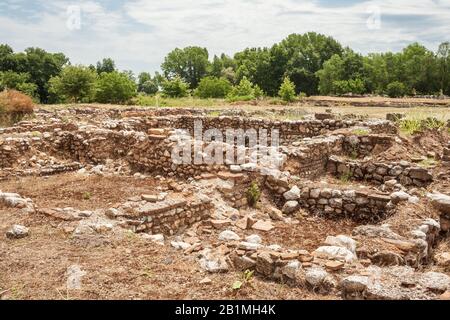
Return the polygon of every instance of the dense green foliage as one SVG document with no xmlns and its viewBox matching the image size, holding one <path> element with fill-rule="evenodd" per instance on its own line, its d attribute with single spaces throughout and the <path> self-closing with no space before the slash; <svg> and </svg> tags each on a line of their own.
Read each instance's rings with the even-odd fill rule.
<svg viewBox="0 0 450 320">
<path fill-rule="evenodd" d="M 89 102 L 92 100 L 94 92 L 94 87 L 97 75 L 96 73 L 87 67 L 81 66 L 67 66 L 62 71 L 60 75 L 50 79 L 49 83 L 50 87 L 50 92 L 63 101 L 72 102 Z"/>
<path fill-rule="evenodd" d="M 125 103 L 135 96 L 137 92 L 137 85 L 132 81 L 127 73 L 120 73 L 115 71 L 108 73 L 104 72 L 100 75 L 96 84 L 95 101 L 103 103 Z"/>
<path fill-rule="evenodd" d="M 62 101 L 109 101 L 125 101 L 134 95 L 136 90 L 142 95 L 155 95 L 161 90 L 166 97 L 185 97 L 192 93 L 202 98 L 226 98 L 230 101 L 251 100 L 265 95 L 278 96 L 289 103 L 298 95 L 348 95 L 378 94 L 398 97 L 406 95 L 450 95 L 450 42 L 443 42 L 435 53 L 417 43 L 412 43 L 399 52 L 373 53 L 364 56 L 342 46 L 333 38 L 313 32 L 303 34 L 292 34 L 270 47 L 258 48 L 248 48 L 231 56 L 223 54 L 210 57 L 207 49 L 194 46 L 173 50 L 165 58 L 161 66 L 162 74 L 142 72 L 136 80 L 131 70 L 119 73 L 113 60 L 106 58 L 88 67 L 77 66 L 71 67 L 68 59 L 61 53 L 50 53 L 38 48 L 29 48 L 17 54 L 7 45 L 0 45 L 0 90 L 11 89 L 21 91 L 43 103 Z M 104 95 L 109 92 L 113 95 L 110 99 Z M 112 84 L 107 84 L 105 79 L 113 80 Z M 88 89 L 88 83 L 96 90 Z M 120 89 L 113 93 L 115 87 Z"/>
<path fill-rule="evenodd" d="M 110 58 L 105 58 L 101 61 L 97 62 L 96 70 L 99 75 L 104 72 L 109 73 L 116 71 L 116 69 L 115 62 Z"/>
<path fill-rule="evenodd" d="M 227 96 L 227 100 L 231 102 L 236 101 L 248 101 L 260 98 L 264 95 L 263 91 L 259 86 L 254 84 L 250 81 L 244 76 L 237 86 L 233 87 L 230 92 Z"/>
<path fill-rule="evenodd" d="M 386 92 L 389 97 L 395 98 L 402 97 L 406 95 L 406 87 L 403 83 L 398 81 L 394 81 L 387 85 L 387 87 Z"/>
<path fill-rule="evenodd" d="M 155 94 L 159 91 L 159 86 L 158 81 L 156 78 L 152 78 L 151 74 L 147 72 L 142 72 L 138 77 L 138 92 L 143 93 L 150 95 Z"/>
<path fill-rule="evenodd" d="M 196 96 L 203 98 L 222 98 L 226 97 L 228 93 L 232 90 L 232 86 L 228 80 L 223 78 L 211 77 L 204 77 L 200 82 L 198 87 L 195 92 Z"/>
<path fill-rule="evenodd" d="M 188 85 L 184 80 L 177 76 L 174 79 L 170 80 L 165 80 L 162 84 L 162 90 L 163 94 L 165 97 L 176 98 L 186 97 L 188 94 Z"/>
<path fill-rule="evenodd" d="M 198 85 L 201 79 L 206 75 L 210 65 L 208 58 L 208 52 L 206 48 L 194 47 L 186 47 L 188 48 L 181 49 L 177 48 L 168 54 L 164 62 L 161 67 L 167 79 L 171 80 L 178 76 L 179 77 L 188 84 L 191 89 L 195 89 Z"/>
<path fill-rule="evenodd" d="M 295 100 L 296 93 L 295 90 L 295 85 L 293 82 L 292 83 L 288 77 L 286 77 L 283 82 L 281 86 L 279 91 L 279 95 L 282 99 L 283 101 L 287 102 L 291 102 Z"/>
</svg>

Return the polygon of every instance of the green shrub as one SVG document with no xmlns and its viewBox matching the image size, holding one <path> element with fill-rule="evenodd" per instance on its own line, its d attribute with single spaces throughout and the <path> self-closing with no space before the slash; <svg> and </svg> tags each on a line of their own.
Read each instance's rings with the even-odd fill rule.
<svg viewBox="0 0 450 320">
<path fill-rule="evenodd" d="M 231 91 L 232 87 L 231 83 L 227 80 L 223 78 L 211 77 L 204 77 L 200 82 L 198 87 L 195 92 L 195 95 L 201 98 L 222 98 L 226 97 L 229 92 Z"/>
<path fill-rule="evenodd" d="M 229 94 L 227 96 L 227 100 L 231 102 L 238 101 L 247 101 L 254 100 L 260 98 L 264 96 L 263 90 L 257 85 L 255 85 L 251 82 L 244 76 L 238 85 L 233 87 Z"/>
<path fill-rule="evenodd" d="M 292 102 L 296 99 L 295 84 L 287 77 L 286 77 L 280 87 L 279 93 L 278 93 L 282 100 L 286 102 Z"/>
<path fill-rule="evenodd" d="M 22 92 L 28 96 L 33 98 L 37 98 L 37 84 L 31 83 L 30 79 L 30 75 L 27 73 L 19 73 L 11 71 L 0 72 L 0 91 L 7 89 L 11 89 L 16 90 Z"/>
<path fill-rule="evenodd" d="M 258 184 L 255 180 L 254 182 L 252 182 L 246 193 L 248 204 L 251 207 L 255 207 L 261 197 L 261 192 Z"/>
<path fill-rule="evenodd" d="M 159 90 L 158 86 L 154 80 L 149 80 L 141 84 L 140 91 L 146 94 L 151 95 L 156 94 Z"/>
<path fill-rule="evenodd" d="M 181 78 L 177 76 L 172 80 L 167 80 L 162 83 L 162 91 L 164 96 L 166 97 L 175 98 L 179 98 L 188 96 L 189 91 L 188 90 L 188 84 L 181 79 Z"/>
<path fill-rule="evenodd" d="M 50 79 L 49 83 L 50 87 L 49 92 L 53 94 L 59 101 L 80 102 L 89 102 L 92 100 L 94 93 L 94 86 L 97 75 L 95 71 L 83 66 L 67 66 L 62 71 L 60 75 Z"/>
<path fill-rule="evenodd" d="M 100 75 L 98 80 L 96 84 L 96 88 L 95 101 L 102 103 L 126 103 L 137 94 L 137 85 L 131 80 L 127 74 L 116 72 L 118 71 L 114 71 L 109 73 L 104 72 Z"/>
<path fill-rule="evenodd" d="M 343 95 L 351 93 L 354 94 L 363 94 L 365 90 L 364 82 L 360 79 L 359 78 L 355 79 L 345 80 L 334 81 L 333 84 L 333 90 L 335 94 L 339 95 Z"/>
<path fill-rule="evenodd" d="M 394 82 L 389 83 L 387 87 L 386 92 L 390 98 L 396 98 L 405 96 L 407 92 L 407 88 L 406 87 L 403 83 L 398 81 L 394 81 Z"/>
</svg>

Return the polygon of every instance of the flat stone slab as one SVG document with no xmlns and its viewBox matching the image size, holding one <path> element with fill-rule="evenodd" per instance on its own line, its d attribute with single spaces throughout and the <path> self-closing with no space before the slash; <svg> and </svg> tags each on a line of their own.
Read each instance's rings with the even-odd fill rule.
<svg viewBox="0 0 450 320">
<path fill-rule="evenodd" d="M 154 203 L 148 202 L 144 205 L 140 207 L 137 211 L 138 216 L 149 216 L 169 211 L 177 208 L 184 207 L 187 203 L 187 202 L 184 198 L 175 199 L 171 198 L 173 199 L 167 199 L 163 201 Z"/>
</svg>

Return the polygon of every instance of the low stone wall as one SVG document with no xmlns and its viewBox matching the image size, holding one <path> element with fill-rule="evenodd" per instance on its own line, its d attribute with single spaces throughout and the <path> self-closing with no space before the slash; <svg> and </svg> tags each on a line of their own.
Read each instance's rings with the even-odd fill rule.
<svg viewBox="0 0 450 320">
<path fill-rule="evenodd" d="M 287 160 L 284 167 L 288 172 L 299 177 L 311 179 L 323 175 L 326 171 L 328 159 L 333 154 L 342 154 L 342 145 L 344 140 L 344 136 L 340 135 L 339 136 L 321 137 L 317 137 L 310 140 L 303 141 L 298 146 L 294 146 L 287 148 L 281 150 L 287 154 Z"/>
<path fill-rule="evenodd" d="M 394 137 L 387 135 L 371 134 L 366 135 L 354 135 L 346 136 L 343 143 L 343 148 L 346 154 L 354 158 L 360 158 L 371 155 L 380 153 L 386 150 L 392 146 L 394 141 Z"/>
<path fill-rule="evenodd" d="M 391 209 L 389 203 L 391 199 L 388 194 L 382 194 L 367 190 L 343 190 L 327 188 L 317 188 L 305 186 L 301 190 L 300 198 L 298 200 L 298 205 L 310 211 L 315 214 L 325 215 L 331 218 L 336 218 L 347 217 L 357 221 L 368 222 L 377 222 L 386 218 L 390 213 Z"/>
<path fill-rule="evenodd" d="M 158 196 L 148 196 L 144 196 L 129 200 L 129 201 L 114 208 L 109 209 L 106 214 L 111 218 L 122 220 L 124 226 L 132 228 L 134 232 L 145 232 L 153 234 L 158 234 L 163 233 L 167 235 L 172 235 L 182 228 L 189 226 L 196 222 L 209 218 L 211 212 L 214 207 L 210 199 L 205 197 L 193 198 L 185 198 L 180 195 L 172 195 L 168 198 L 163 200 L 158 199 Z"/>
<path fill-rule="evenodd" d="M 51 132 L 56 130 L 69 131 L 74 131 L 78 129 L 78 126 L 72 123 L 65 123 L 57 121 L 49 124 L 45 123 L 24 121 L 20 122 L 13 127 L 3 128 L 0 129 L 0 134 L 22 133 L 29 132 L 37 132 L 41 133 L 46 132 Z"/>
<path fill-rule="evenodd" d="M 433 180 L 432 174 L 427 169 L 416 166 L 405 161 L 394 163 L 367 162 L 363 162 L 348 160 L 334 156 L 329 158 L 327 166 L 329 173 L 338 177 L 345 177 L 349 179 L 362 180 L 377 184 L 382 184 L 387 181 L 394 180 L 407 187 L 411 186 L 424 187 L 430 184 Z"/>
<path fill-rule="evenodd" d="M 335 130 L 357 126 L 366 126 L 374 132 L 392 133 L 397 131 L 396 127 L 389 121 L 371 121 L 367 122 L 348 120 L 341 120 L 327 119 L 322 121 L 318 120 L 277 121 L 262 119 L 220 116 L 220 117 L 189 116 L 178 116 L 176 117 L 161 117 L 150 119 L 148 122 L 149 128 L 168 128 L 183 129 L 187 130 L 193 135 L 195 121 L 202 121 L 203 130 L 216 129 L 223 131 L 227 129 L 240 129 L 244 130 L 253 129 L 257 131 L 263 129 L 268 130 L 269 136 L 273 129 L 279 130 L 282 145 L 294 139 L 318 136 Z"/>
<path fill-rule="evenodd" d="M 5 140 L 0 140 L 0 168 L 5 168 L 12 167 L 19 157 L 23 155 L 29 151 L 30 147 L 30 139 L 12 138 L 8 138 Z"/>
</svg>

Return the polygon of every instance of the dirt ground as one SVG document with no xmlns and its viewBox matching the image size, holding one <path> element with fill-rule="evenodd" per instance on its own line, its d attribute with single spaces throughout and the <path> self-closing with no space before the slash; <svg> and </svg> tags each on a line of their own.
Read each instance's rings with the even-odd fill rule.
<svg viewBox="0 0 450 320">
<path fill-rule="evenodd" d="M 3 299 L 186 299 L 271 299 L 274 295 L 281 299 L 315 299 L 319 297 L 309 291 L 291 287 L 280 283 L 263 281 L 257 277 L 248 285 L 238 292 L 233 291 L 231 287 L 234 281 L 241 279 L 242 274 L 237 272 L 212 275 L 200 271 L 195 260 L 190 256 L 183 256 L 173 248 L 152 243 L 131 232 L 121 235 L 74 237 L 60 229 L 61 225 L 70 226 L 71 222 L 63 222 L 40 215 L 25 215 L 14 209 L 0 209 L 0 234 L 4 234 L 12 223 L 33 227 L 30 237 L 13 241 L 3 238 L 0 242 L 0 292 Z M 151 179 L 92 177 L 85 178 L 73 173 L 43 179 L 30 177 L 11 181 L 0 182 L 0 190 L 18 192 L 35 200 L 37 206 L 50 207 L 63 207 L 74 206 L 82 210 L 108 208 L 114 203 L 139 194 L 149 193 L 154 190 L 155 181 Z M 300 217 L 300 223 L 295 225 L 280 224 L 270 233 L 259 233 L 267 242 L 280 243 L 300 249 L 312 249 L 318 246 L 328 234 L 336 235 L 350 230 L 355 224 L 350 221 L 333 221 L 316 217 Z M 66 269 L 73 264 L 80 265 L 87 274 L 83 279 L 83 290 L 66 290 Z M 211 234 L 203 235 L 202 240 L 216 239 L 220 231 L 215 231 Z M 199 284 L 207 276 L 213 282 L 208 285 Z M 87 191 L 92 196 L 88 199 L 82 197 Z M 249 231 L 247 235 L 258 233 Z M 328 298 L 321 295 L 321 299 Z"/>
</svg>

